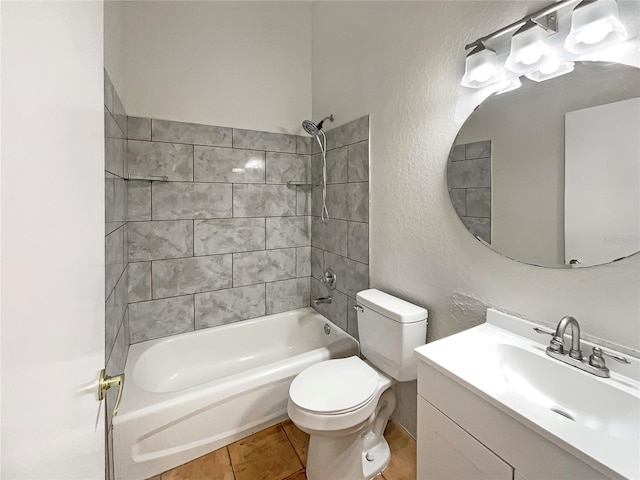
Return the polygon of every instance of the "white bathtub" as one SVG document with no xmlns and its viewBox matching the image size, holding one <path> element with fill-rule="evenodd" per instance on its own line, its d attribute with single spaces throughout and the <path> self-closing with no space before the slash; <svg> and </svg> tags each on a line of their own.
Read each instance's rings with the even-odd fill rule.
<svg viewBox="0 0 640 480">
<path fill-rule="evenodd" d="M 319 361 L 358 354 L 358 342 L 309 307 L 297 310 L 132 345 L 126 363 L 124 392 L 118 414 L 113 420 L 115 479 L 145 479 L 196 458 L 285 419 L 289 386 L 294 377 L 305 368 Z M 330 334 L 324 332 L 324 324 L 330 325 Z"/>
</svg>

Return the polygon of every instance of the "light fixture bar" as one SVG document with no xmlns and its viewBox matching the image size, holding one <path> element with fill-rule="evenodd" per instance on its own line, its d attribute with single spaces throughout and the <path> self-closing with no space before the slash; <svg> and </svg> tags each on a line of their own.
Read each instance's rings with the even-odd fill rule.
<svg viewBox="0 0 640 480">
<path fill-rule="evenodd" d="M 482 37 L 471 43 L 465 46 L 465 50 L 468 50 L 486 42 L 512 32 L 523 26 L 530 20 L 539 24 L 546 29 L 550 29 L 550 25 L 537 21 L 569 5 L 579 3 L 581 0 L 562 0 L 526 16 L 519 20 L 492 33 Z"/>
</svg>

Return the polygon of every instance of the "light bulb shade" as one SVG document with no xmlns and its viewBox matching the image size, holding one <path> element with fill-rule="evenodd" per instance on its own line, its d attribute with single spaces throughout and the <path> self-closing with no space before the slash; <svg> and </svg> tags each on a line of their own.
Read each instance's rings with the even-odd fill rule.
<svg viewBox="0 0 640 480">
<path fill-rule="evenodd" d="M 582 1 L 574 10 L 572 15 L 570 32 L 565 41 L 564 46 L 570 52 L 576 54 L 588 53 L 596 49 L 605 48 L 624 41 L 627 36 L 626 29 L 619 19 L 618 6 L 615 0 L 598 0 L 594 1 Z"/>
<path fill-rule="evenodd" d="M 550 59 L 551 51 L 546 31 L 542 27 L 530 20 L 514 34 L 511 40 L 511 47 L 510 54 L 505 63 L 505 67 L 511 71 L 521 75 L 541 69 Z"/>
<path fill-rule="evenodd" d="M 498 74 L 499 72 L 496 53 L 492 50 L 487 48 L 482 44 L 473 49 L 466 58 L 465 65 L 465 73 L 461 81 L 462 86 L 473 88 L 481 88 L 490 85 L 498 80 Z"/>
<path fill-rule="evenodd" d="M 566 62 L 564 63 L 557 64 L 556 68 L 552 70 L 551 69 L 542 71 L 532 72 L 525 75 L 529 79 L 538 82 L 540 82 L 561 76 L 569 73 L 574 70 L 574 62 Z"/>
</svg>

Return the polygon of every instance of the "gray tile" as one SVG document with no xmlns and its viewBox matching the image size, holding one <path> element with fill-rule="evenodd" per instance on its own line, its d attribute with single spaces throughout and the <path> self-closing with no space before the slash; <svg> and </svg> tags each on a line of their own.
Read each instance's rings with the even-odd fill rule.
<svg viewBox="0 0 640 480">
<path fill-rule="evenodd" d="M 127 219 L 127 194 L 128 186 L 126 181 L 105 171 L 105 233 L 108 234 L 114 231 L 125 223 Z"/>
<path fill-rule="evenodd" d="M 296 188 L 283 185 L 236 185 L 233 186 L 233 209 L 234 217 L 252 217 L 275 216 L 292 216 L 296 215 Z"/>
<path fill-rule="evenodd" d="M 112 115 L 105 107 L 104 111 L 105 131 L 105 137 L 110 138 L 118 138 L 122 139 L 126 138 L 122 130 L 116 120 L 114 115 Z"/>
<path fill-rule="evenodd" d="M 369 182 L 369 141 L 365 141 L 352 145 L 348 146 L 348 182 Z"/>
<path fill-rule="evenodd" d="M 297 153 L 302 154 L 311 154 L 311 144 L 314 139 L 308 136 L 297 136 Z"/>
<path fill-rule="evenodd" d="M 127 120 L 128 132 L 128 138 L 136 140 L 144 140 L 151 141 L 151 119 L 148 118 L 134 117 L 129 116 Z"/>
<path fill-rule="evenodd" d="M 349 296 L 355 298 L 357 293 L 369 287 L 369 270 L 367 265 L 360 263 L 344 257 L 325 252 L 324 259 L 324 265 L 325 269 L 331 268 L 336 274 L 337 278 L 336 289 Z"/>
<path fill-rule="evenodd" d="M 332 303 L 330 304 L 313 305 L 313 299 L 321 297 L 326 297 L 328 294 L 326 287 L 314 278 L 311 278 L 311 292 L 310 303 L 315 309 L 343 330 L 347 332 L 348 322 L 348 315 L 347 311 L 348 305 L 348 297 L 339 291 L 335 290 L 331 291 Z"/>
<path fill-rule="evenodd" d="M 193 221 L 152 221 L 150 222 L 132 222 L 127 225 L 128 229 L 129 261 L 141 261 L 183 257 L 193 255 Z"/>
<path fill-rule="evenodd" d="M 114 106 L 112 111 L 114 118 L 119 126 L 123 133 L 125 139 L 127 135 L 127 117 L 125 109 L 116 89 L 114 87 Z"/>
<path fill-rule="evenodd" d="M 305 247 L 298 247 L 296 250 L 296 277 L 307 277 L 311 275 L 311 246 Z"/>
<path fill-rule="evenodd" d="M 319 280 L 323 277 L 324 267 L 324 251 L 318 248 L 312 247 L 311 250 L 311 276 Z"/>
<path fill-rule="evenodd" d="M 152 216 L 154 220 L 200 219 L 207 218 L 227 218 L 232 216 L 232 184 L 202 183 L 175 183 L 171 182 L 163 183 L 155 182 L 152 187 Z"/>
<path fill-rule="evenodd" d="M 233 148 L 239 148 L 270 151 L 275 152 L 296 153 L 297 149 L 297 137 L 293 135 L 272 133 L 251 130 L 233 129 Z"/>
<path fill-rule="evenodd" d="M 458 216 L 466 216 L 466 189 L 461 189 L 453 188 L 449 190 L 449 194 L 454 208 Z"/>
<path fill-rule="evenodd" d="M 112 348 L 110 352 L 106 352 L 108 356 L 106 363 L 106 374 L 112 376 L 120 374 L 124 371 L 129 345 L 129 338 L 128 321 L 124 320 L 120 325 Z M 115 388 L 108 391 L 106 397 L 106 402 L 107 424 L 111 425 L 112 414 L 119 390 Z"/>
<path fill-rule="evenodd" d="M 234 218 L 232 219 L 208 220 L 195 220 L 194 225 L 194 245 L 195 255 L 205 255 L 242 252 L 248 251 L 261 250 L 265 249 L 265 218 Z"/>
<path fill-rule="evenodd" d="M 491 158 L 491 141 L 483 141 L 479 142 L 470 143 L 465 145 L 465 159 L 468 160 L 483 158 Z"/>
<path fill-rule="evenodd" d="M 347 320 L 347 333 L 357 340 L 359 340 L 359 336 L 357 318 L 357 311 L 353 308 L 356 302 L 353 298 L 349 297 L 347 299 L 348 322 Z"/>
<path fill-rule="evenodd" d="M 124 235 L 125 227 L 122 226 L 105 237 L 105 300 L 109 296 L 123 272 L 126 264 L 124 254 Z"/>
<path fill-rule="evenodd" d="M 369 138 L 369 116 L 364 116 L 327 132 L 327 149 L 329 150 L 351 144 L 360 142 Z"/>
<path fill-rule="evenodd" d="M 368 186 L 368 182 L 360 182 L 356 183 L 340 184 L 327 185 L 327 206 L 330 218 L 363 222 L 368 222 L 368 211 L 369 205 Z M 318 213 L 314 205 L 314 213 Z"/>
<path fill-rule="evenodd" d="M 151 300 L 152 298 L 151 285 L 151 262 L 133 262 L 128 264 L 128 289 L 129 303 Z"/>
<path fill-rule="evenodd" d="M 311 156 L 311 164 L 310 168 L 311 172 L 311 182 L 314 184 L 321 184 L 323 180 L 323 158 L 321 154 L 315 154 Z"/>
<path fill-rule="evenodd" d="M 347 221 L 331 219 L 324 223 L 319 217 L 312 217 L 312 246 L 344 256 L 348 254 L 348 225 Z"/>
<path fill-rule="evenodd" d="M 491 187 L 491 158 L 483 158 L 483 159 L 449 162 L 447 170 L 448 185 L 449 189 L 458 188 L 466 188 Z"/>
<path fill-rule="evenodd" d="M 464 160 L 467 158 L 465 157 L 466 151 L 466 146 L 463 144 L 459 145 L 455 145 L 452 150 L 450 156 L 450 160 L 453 161 L 457 161 Z"/>
<path fill-rule="evenodd" d="M 365 223 L 348 222 L 348 257 L 362 263 L 368 264 L 369 254 L 369 225 Z"/>
<path fill-rule="evenodd" d="M 127 146 L 128 175 L 145 177 L 152 176 L 162 177 L 166 176 L 171 181 L 193 181 L 193 145 L 188 145 L 128 140 Z"/>
<path fill-rule="evenodd" d="M 259 251 L 233 254 L 233 287 L 295 278 L 296 274 L 296 257 L 294 248 L 286 249 Z"/>
<path fill-rule="evenodd" d="M 265 284 L 260 284 L 244 287 L 234 288 L 199 294 L 195 295 L 195 329 L 212 327 L 258 317 L 265 315 L 266 310 L 265 301 Z"/>
<path fill-rule="evenodd" d="M 232 287 L 232 256 L 228 255 L 215 255 L 166 260 L 154 261 L 152 267 L 152 290 L 154 299 L 223 289 Z"/>
<path fill-rule="evenodd" d="M 129 310 L 130 343 L 135 343 L 187 332 L 194 330 L 194 298 L 192 294 L 187 296 L 175 297 L 131 304 Z"/>
<path fill-rule="evenodd" d="M 124 178 L 125 169 L 124 171 L 125 161 L 126 139 L 118 138 L 105 137 L 105 170 Z"/>
<path fill-rule="evenodd" d="M 119 279 L 115 287 L 111 293 L 105 304 L 105 360 L 112 349 L 116 338 L 117 333 L 126 312 L 128 301 L 127 276 L 126 271 Z"/>
<path fill-rule="evenodd" d="M 466 190 L 466 216 L 475 217 L 491 217 L 491 188 L 470 188 Z"/>
<path fill-rule="evenodd" d="M 113 110 L 114 92 L 114 88 L 109 76 L 106 70 L 103 70 L 104 74 L 104 105 L 111 113 Z"/>
<path fill-rule="evenodd" d="M 290 181 L 306 182 L 310 180 L 310 155 L 280 153 L 266 152 L 266 184 L 285 184 Z"/>
<path fill-rule="evenodd" d="M 305 216 L 298 216 L 294 217 L 271 217 L 266 219 L 266 248 L 271 249 L 304 246 L 309 246 L 311 243 L 311 217 Z"/>
<path fill-rule="evenodd" d="M 297 215 L 311 215 L 311 193 L 312 189 L 311 186 L 296 186 L 297 198 L 297 204 L 296 211 Z"/>
<path fill-rule="evenodd" d="M 461 219 L 465 225 L 473 235 L 480 238 L 486 242 L 490 244 L 491 242 L 491 218 L 463 217 L 462 217 Z"/>
<path fill-rule="evenodd" d="M 327 164 L 327 183 L 346 183 L 348 180 L 348 157 L 347 159 L 348 152 L 347 147 L 340 148 L 328 151 L 326 156 Z M 323 160 L 321 156 L 319 160 Z"/>
<path fill-rule="evenodd" d="M 265 152 L 258 151 L 216 147 L 194 146 L 194 181 L 233 183 L 265 183 Z"/>
<path fill-rule="evenodd" d="M 232 129 L 230 128 L 164 120 L 152 119 L 151 125 L 152 139 L 154 141 L 183 143 L 214 146 L 228 147 L 232 147 Z"/>
<path fill-rule="evenodd" d="M 280 281 L 266 284 L 266 309 L 268 315 L 292 310 L 309 306 L 310 290 L 310 277 Z"/>
<path fill-rule="evenodd" d="M 128 221 L 147 221 L 151 220 L 151 182 L 143 181 L 128 181 Z"/>
</svg>

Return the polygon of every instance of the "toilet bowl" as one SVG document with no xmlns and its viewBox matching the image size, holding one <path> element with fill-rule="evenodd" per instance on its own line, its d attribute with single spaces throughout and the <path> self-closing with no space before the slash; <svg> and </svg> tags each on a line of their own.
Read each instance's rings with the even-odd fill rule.
<svg viewBox="0 0 640 480">
<path fill-rule="evenodd" d="M 373 478 L 387 466 L 390 460 L 390 449 L 382 433 L 396 404 L 394 388 L 395 382 L 416 379 L 416 365 L 412 349 L 425 343 L 427 310 L 377 290 L 371 289 L 358 293 L 358 323 L 363 354 L 372 360 L 367 361 L 355 356 L 321 362 L 307 368 L 294 379 L 289 390 L 288 414 L 294 424 L 310 435 L 306 472 L 308 480 L 363 480 Z"/>
</svg>

